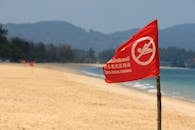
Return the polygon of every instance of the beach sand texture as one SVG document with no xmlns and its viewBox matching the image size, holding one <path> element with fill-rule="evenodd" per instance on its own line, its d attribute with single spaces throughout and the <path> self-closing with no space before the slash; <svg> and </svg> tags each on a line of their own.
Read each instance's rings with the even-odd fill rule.
<svg viewBox="0 0 195 130">
<path fill-rule="evenodd" d="M 131 89 L 122 88 L 119 84 L 106 84 L 103 80 L 79 74 L 72 71 L 67 67 L 56 69 L 57 70 L 45 68 L 41 65 L 36 65 L 33 69 L 27 65 L 11 64 L 0 64 L 0 130 L 78 130 L 146 130 L 156 130 L 157 126 L 157 113 L 156 96 L 151 94 L 146 93 Z M 166 97 L 162 97 L 162 130 L 195 130 L 195 104 Z"/>
</svg>

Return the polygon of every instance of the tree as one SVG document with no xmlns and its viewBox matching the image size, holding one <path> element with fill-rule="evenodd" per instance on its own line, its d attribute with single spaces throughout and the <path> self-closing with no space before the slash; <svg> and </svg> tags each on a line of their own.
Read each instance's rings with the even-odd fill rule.
<svg viewBox="0 0 195 130">
<path fill-rule="evenodd" d="M 17 38 L 12 38 L 11 41 L 11 45 L 16 49 L 17 49 L 19 54 L 17 55 L 20 55 L 20 58 L 28 60 L 31 58 L 30 55 L 30 54 L 32 47 L 30 43 L 20 38 L 16 37 Z M 17 59 L 20 60 L 22 59 Z"/>
<path fill-rule="evenodd" d="M 58 46 L 57 51 L 57 55 L 58 53 L 57 57 L 59 62 L 72 62 L 74 58 L 73 50 L 72 50 L 71 46 L 67 45 L 63 44 L 65 45 L 62 45 Z"/>
<path fill-rule="evenodd" d="M 113 49 L 107 49 L 109 50 L 104 50 L 98 53 L 98 60 L 100 63 L 104 63 L 108 61 L 110 59 L 111 59 L 114 54 L 115 50 Z"/>
<path fill-rule="evenodd" d="M 85 61 L 85 62 L 90 63 L 95 63 L 96 61 L 95 51 L 91 48 L 89 48 L 88 52 L 87 50 L 87 55 Z"/>
<path fill-rule="evenodd" d="M 6 38 L 6 36 L 8 32 L 7 30 L 3 28 L 2 24 L 0 24 L 0 41 L 7 39 Z"/>
<path fill-rule="evenodd" d="M 10 46 L 8 41 L 6 37 L 7 33 L 7 30 L 2 27 L 4 26 L 0 25 L 0 58 L 1 60 L 5 60 L 9 58 L 10 54 Z"/>
<path fill-rule="evenodd" d="M 42 42 L 38 42 L 40 43 L 35 44 L 33 51 L 33 56 L 37 62 L 45 62 L 47 58 L 45 57 L 47 56 L 46 53 L 46 48 L 44 43 Z"/>
<path fill-rule="evenodd" d="M 87 52 L 85 50 L 75 49 L 73 50 L 74 56 L 74 62 L 79 63 L 84 63 L 87 55 Z"/>
<path fill-rule="evenodd" d="M 46 47 L 46 61 L 48 62 L 57 61 L 57 47 L 52 44 L 48 44 Z"/>
</svg>

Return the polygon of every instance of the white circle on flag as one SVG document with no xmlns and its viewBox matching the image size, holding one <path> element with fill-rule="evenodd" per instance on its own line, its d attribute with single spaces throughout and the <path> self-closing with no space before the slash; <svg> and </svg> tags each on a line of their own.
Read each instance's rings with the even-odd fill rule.
<svg viewBox="0 0 195 130">
<path fill-rule="evenodd" d="M 136 63 L 140 65 L 145 66 L 151 63 L 155 56 L 156 52 L 156 48 L 154 40 L 149 36 L 145 36 L 147 37 L 143 37 L 135 41 L 132 46 L 131 51 L 132 57 Z M 151 56 L 149 58 L 143 61 L 143 60 L 140 59 L 145 55 L 148 54 Z M 139 47 L 141 43 L 143 47 L 141 48 L 139 48 Z M 148 41 L 145 43 L 143 45 L 143 40 L 144 41 Z"/>
</svg>

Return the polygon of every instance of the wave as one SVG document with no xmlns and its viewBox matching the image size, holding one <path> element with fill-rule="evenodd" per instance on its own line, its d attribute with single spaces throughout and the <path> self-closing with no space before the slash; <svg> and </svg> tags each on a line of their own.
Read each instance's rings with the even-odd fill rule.
<svg viewBox="0 0 195 130">
<path fill-rule="evenodd" d="M 81 73 L 86 74 L 86 75 L 100 78 L 104 78 L 104 77 L 102 74 L 98 74 L 96 73 L 83 70 L 82 69 Z"/>
<path fill-rule="evenodd" d="M 131 88 L 136 88 L 136 89 L 145 91 L 151 93 L 157 93 L 157 91 L 154 85 L 148 83 L 136 82 L 129 82 L 127 83 L 123 83 L 123 86 Z M 161 92 L 163 93 L 162 90 Z"/>
<path fill-rule="evenodd" d="M 184 68 L 173 68 L 169 67 L 171 68 L 161 68 L 161 73 L 162 71 L 161 77 L 162 75 L 161 84 L 161 94 L 167 96 L 173 97 L 179 99 L 185 99 L 189 101 L 195 102 L 195 95 L 191 92 L 195 90 L 193 89 L 195 88 L 191 87 L 194 82 L 192 76 L 194 76 L 194 70 L 190 69 L 189 70 Z M 133 81 L 129 82 L 119 83 L 123 86 L 129 88 L 135 88 L 135 89 L 150 93 L 155 94 L 157 93 L 155 82 L 153 79 L 145 79 L 143 80 Z M 90 67 L 88 68 L 81 68 L 80 72 L 86 75 L 91 76 L 98 78 L 104 79 L 104 76 L 100 67 Z M 184 85 L 188 83 L 189 87 L 185 87 Z M 186 83 L 183 82 L 186 81 L 190 81 Z M 185 92 L 186 91 L 184 94 L 184 89 L 181 88 L 185 88 Z M 182 81 L 181 79 L 182 77 Z"/>
<path fill-rule="evenodd" d="M 136 88 L 136 89 L 145 91 L 151 93 L 156 93 L 156 91 L 155 86 L 151 84 L 146 82 L 133 81 L 131 82 L 120 83 L 123 84 L 121 85 L 129 88 Z M 82 73 L 86 75 L 94 77 L 101 78 L 103 79 L 104 77 L 104 75 L 97 70 L 97 68 L 92 69 L 91 67 L 90 69 L 86 69 L 79 71 Z"/>
</svg>

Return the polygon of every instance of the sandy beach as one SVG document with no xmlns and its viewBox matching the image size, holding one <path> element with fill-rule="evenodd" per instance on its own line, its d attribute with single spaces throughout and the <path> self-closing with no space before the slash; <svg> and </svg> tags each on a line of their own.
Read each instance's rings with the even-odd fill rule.
<svg viewBox="0 0 195 130">
<path fill-rule="evenodd" d="M 27 65 L 21 64 L 0 64 L 0 130 L 78 130 L 147 130 L 157 130 L 157 113 L 156 96 L 152 94 L 142 92 L 137 90 L 124 88 L 117 84 L 108 84 L 104 82 L 104 80 L 83 75 L 71 69 L 74 68 L 72 64 L 68 64 L 61 67 L 54 64 L 45 65 L 39 64 L 34 66 L 33 68 Z M 162 97 L 162 130 L 195 130 L 195 103 L 188 102 L 167 97 Z"/>
</svg>

